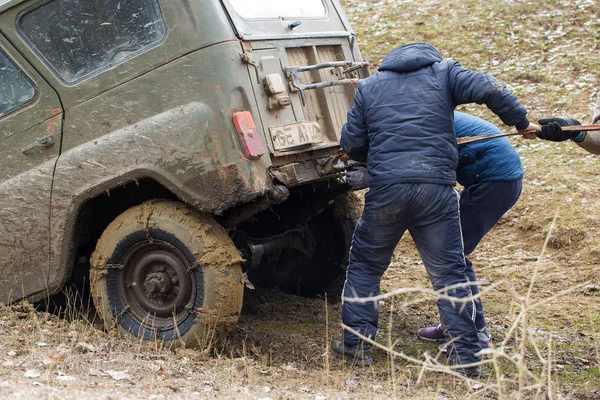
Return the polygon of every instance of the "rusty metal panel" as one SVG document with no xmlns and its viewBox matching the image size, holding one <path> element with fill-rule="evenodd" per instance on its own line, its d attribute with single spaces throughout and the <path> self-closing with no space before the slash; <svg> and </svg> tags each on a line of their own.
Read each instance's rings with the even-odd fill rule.
<svg viewBox="0 0 600 400">
<path fill-rule="evenodd" d="M 323 100 L 318 97 L 322 92 L 316 90 L 306 91 L 306 102 L 302 107 L 305 120 L 314 121 L 318 122 L 324 133 L 327 127 L 323 125 L 324 113 L 321 105 Z M 309 47 L 287 48 L 286 50 L 289 65 L 300 66 L 312 65 L 317 63 L 314 51 L 314 47 Z M 300 72 L 303 82 L 310 83 L 320 82 L 319 73 L 318 71 L 307 71 L 305 72 Z"/>
<path fill-rule="evenodd" d="M 346 113 L 352 104 L 355 88 L 349 81 L 358 81 L 356 74 L 344 75 L 343 70 L 355 61 L 355 54 L 361 63 L 360 53 L 353 54 L 351 43 L 344 38 L 311 38 L 302 40 L 286 40 L 245 43 L 242 57 L 247 64 L 260 112 L 260 122 L 264 130 L 273 134 L 268 137 L 267 144 L 272 155 L 274 164 L 279 165 L 304 159 L 313 158 L 335 150 L 338 145 L 341 127 L 346 119 Z M 323 141 L 314 140 L 303 146 L 277 146 L 272 142 L 279 137 L 275 134 L 285 127 L 304 121 L 319 128 L 319 134 L 323 136 Z M 268 80 L 278 76 L 285 82 L 285 91 L 275 94 L 270 92 L 266 84 Z M 279 96 L 287 98 L 288 102 L 284 106 L 273 107 L 272 103 Z M 299 87 L 311 85 L 319 87 L 299 90 Z M 329 86 L 344 81 L 343 86 Z"/>
<path fill-rule="evenodd" d="M 302 107 L 305 119 L 318 122 L 330 141 L 338 142 L 341 129 L 346 120 L 346 114 L 351 105 L 355 89 L 351 86 L 333 86 L 319 89 L 305 91 L 306 102 Z M 290 48 L 286 49 L 289 65 L 298 66 L 305 66 L 334 61 L 344 61 L 344 53 L 341 45 L 323 45 L 306 47 Z M 323 82 L 335 79 L 335 69 L 322 69 L 320 70 L 300 72 L 301 78 L 304 84 Z"/>
</svg>

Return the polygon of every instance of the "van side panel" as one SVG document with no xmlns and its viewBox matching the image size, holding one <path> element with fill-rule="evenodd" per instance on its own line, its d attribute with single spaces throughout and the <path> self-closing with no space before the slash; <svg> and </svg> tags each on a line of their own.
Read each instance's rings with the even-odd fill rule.
<svg viewBox="0 0 600 400">
<path fill-rule="evenodd" d="M 259 117 L 247 68 L 240 58 L 240 42 L 231 41 L 206 48 L 178 59 L 68 111 L 65 116 L 63 151 L 57 164 L 52 195 L 51 225 L 50 292 L 60 287 L 68 275 L 72 257 L 73 229 L 79 207 L 84 201 L 133 180 L 149 177 L 164 185 L 184 201 L 209 214 L 218 214 L 235 205 L 247 202 L 266 193 L 270 184 L 267 174 L 270 163 L 267 147 L 261 134 L 265 155 L 253 160 L 245 158 L 232 122 L 232 113 L 236 110 L 246 110 Z"/>
<path fill-rule="evenodd" d="M 0 269 L 3 275 L 0 281 L 0 302 L 9 302 L 46 289 L 49 272 L 49 231 L 50 197 L 53 169 L 59 154 L 63 111 L 57 94 L 25 61 L 0 33 L 0 62 L 2 69 L 0 87 L 0 104 L 3 110 L 0 114 Z"/>
<path fill-rule="evenodd" d="M 6 303 L 44 290 L 50 275 L 48 271 L 49 235 L 49 204 L 53 170 L 57 155 L 57 150 L 46 153 L 39 151 L 33 156 L 22 155 L 20 150 L 35 140 L 48 134 L 48 126 L 59 131 L 61 119 L 60 115 L 43 123 L 0 142 L 0 160 L 14 160 L 14 167 L 2 171 L 7 173 L 0 182 L 0 250 L 2 255 L 0 259 L 0 269 L 4 277 L 0 280 L 0 302 Z M 11 178 L 5 178 L 11 173 Z"/>
</svg>

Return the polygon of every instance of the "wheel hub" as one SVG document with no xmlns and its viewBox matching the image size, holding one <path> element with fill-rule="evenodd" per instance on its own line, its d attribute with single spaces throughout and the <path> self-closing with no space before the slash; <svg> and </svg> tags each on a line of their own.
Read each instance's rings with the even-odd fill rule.
<svg viewBox="0 0 600 400">
<path fill-rule="evenodd" d="M 125 306 L 129 306 L 129 310 L 139 321 L 155 329 L 170 329 L 179 320 L 186 318 L 191 311 L 187 305 L 194 303 L 196 293 L 193 267 L 179 249 L 166 242 L 154 239 L 155 240 L 139 243 L 127 251 L 124 255 L 121 264 L 125 267 L 117 275 L 117 283 L 120 296 Z"/>
<path fill-rule="evenodd" d="M 167 296 L 172 293 L 173 288 L 173 284 L 172 279 L 167 273 L 161 272 L 156 273 L 152 273 L 147 276 L 144 285 L 148 297 Z"/>
</svg>

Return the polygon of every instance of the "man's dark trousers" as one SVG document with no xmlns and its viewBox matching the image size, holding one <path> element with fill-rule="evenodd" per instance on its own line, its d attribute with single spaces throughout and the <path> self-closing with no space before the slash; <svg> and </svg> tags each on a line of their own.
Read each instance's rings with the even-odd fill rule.
<svg viewBox="0 0 600 400">
<path fill-rule="evenodd" d="M 516 202 L 521 194 L 522 186 L 522 179 L 510 181 L 493 181 L 477 183 L 464 188 L 461 192 L 460 203 L 461 223 L 464 241 L 464 251 L 465 255 L 471 254 L 482 239 L 500 219 Z M 476 317 L 475 322 L 477 329 L 483 329 L 486 325 L 481 299 L 475 299 Z M 466 274 L 470 282 L 475 282 L 476 278 L 471 261 L 466 257 Z M 479 293 L 478 285 L 473 285 L 471 289 L 474 295 Z"/>
<path fill-rule="evenodd" d="M 371 187 L 365 195 L 365 207 L 354 233 L 343 296 L 347 298 L 357 297 L 363 298 L 380 294 L 381 277 L 389 265 L 395 247 L 406 230 L 410 231 L 435 290 L 467 281 L 460 223 L 458 193 L 452 186 L 426 183 L 402 183 Z M 455 339 L 454 348 L 459 358 L 456 362 L 463 364 L 480 361 L 476 354 L 480 349 L 474 321 L 475 311 L 474 301 L 452 303 L 448 300 L 438 300 L 437 304 L 443 326 L 450 338 Z M 368 337 L 375 338 L 378 322 L 378 310 L 376 302 L 363 303 L 344 300 L 342 314 L 343 323 Z M 452 289 L 448 294 L 460 300 L 471 296 L 470 287 Z M 360 343 L 360 339 L 348 331 L 344 331 L 344 344 L 355 345 Z"/>
</svg>

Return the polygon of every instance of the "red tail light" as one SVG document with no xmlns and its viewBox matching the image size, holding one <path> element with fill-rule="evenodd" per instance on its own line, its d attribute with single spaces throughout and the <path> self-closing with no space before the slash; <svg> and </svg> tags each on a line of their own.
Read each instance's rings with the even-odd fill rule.
<svg viewBox="0 0 600 400">
<path fill-rule="evenodd" d="M 251 113 L 247 111 L 242 111 L 233 113 L 233 123 L 239 135 L 245 155 L 250 158 L 258 157 L 264 154 L 265 150 Z"/>
</svg>

